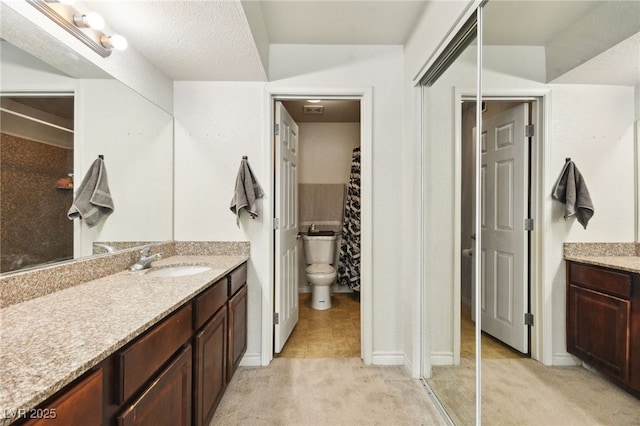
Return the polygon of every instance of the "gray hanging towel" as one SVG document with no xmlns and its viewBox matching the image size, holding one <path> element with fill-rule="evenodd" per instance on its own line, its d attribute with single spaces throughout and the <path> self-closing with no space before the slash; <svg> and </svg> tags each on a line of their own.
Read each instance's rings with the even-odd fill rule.
<svg viewBox="0 0 640 426">
<path fill-rule="evenodd" d="M 586 229 L 588 222 L 594 214 L 594 207 L 584 179 L 573 161 L 567 161 L 564 166 L 553 192 L 552 196 L 565 205 L 565 212 L 564 216 L 565 220 L 575 215 L 579 223 Z"/>
<path fill-rule="evenodd" d="M 243 157 L 237 176 L 235 185 L 234 194 L 231 202 L 230 209 L 236 216 L 238 228 L 240 212 L 243 208 L 249 213 L 252 219 L 258 218 L 257 204 L 256 200 L 264 195 L 263 190 L 254 175 L 249 165 L 247 158 Z"/>
<path fill-rule="evenodd" d="M 114 204 L 109 189 L 106 169 L 102 158 L 98 158 L 93 163 L 83 180 L 75 195 L 73 203 L 68 212 L 68 218 L 71 220 L 78 218 L 82 219 L 90 228 L 95 226 L 114 211 Z"/>
</svg>

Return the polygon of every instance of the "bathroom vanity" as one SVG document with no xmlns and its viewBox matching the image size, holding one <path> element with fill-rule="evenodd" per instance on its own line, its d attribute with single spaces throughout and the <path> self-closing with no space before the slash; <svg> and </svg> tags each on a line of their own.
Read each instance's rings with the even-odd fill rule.
<svg viewBox="0 0 640 426">
<path fill-rule="evenodd" d="M 640 258 L 633 256 L 592 256 L 566 260 L 566 276 L 567 308 L 566 323 L 567 351 L 609 377 L 620 386 L 640 398 Z"/>
<path fill-rule="evenodd" d="M 2 309 L 3 366 L 3 390 L 0 394 L 1 407 L 4 411 L 0 424 L 48 424 L 54 417 L 60 425 L 115 425 L 166 424 L 168 418 L 173 425 L 205 425 L 209 423 L 224 392 L 247 348 L 247 256 L 173 256 L 153 264 L 155 268 L 194 264 L 211 266 L 209 271 L 187 276 L 157 278 L 146 275 L 147 271 L 118 273 Z"/>
</svg>

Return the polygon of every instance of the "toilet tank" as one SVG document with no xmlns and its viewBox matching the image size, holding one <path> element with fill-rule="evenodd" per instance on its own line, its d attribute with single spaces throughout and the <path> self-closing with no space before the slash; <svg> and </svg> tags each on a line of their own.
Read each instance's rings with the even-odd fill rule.
<svg viewBox="0 0 640 426">
<path fill-rule="evenodd" d="M 336 247 L 336 236 L 314 236 L 302 235 L 304 249 L 306 264 L 333 264 Z"/>
</svg>

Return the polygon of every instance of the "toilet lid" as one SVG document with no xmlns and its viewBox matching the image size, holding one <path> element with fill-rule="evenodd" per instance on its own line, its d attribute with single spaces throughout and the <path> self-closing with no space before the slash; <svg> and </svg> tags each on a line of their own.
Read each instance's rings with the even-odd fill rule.
<svg viewBox="0 0 640 426">
<path fill-rule="evenodd" d="M 331 273 L 335 272 L 335 269 L 329 264 L 312 264 L 307 267 L 306 270 L 307 273 L 315 274 L 324 274 Z"/>
</svg>

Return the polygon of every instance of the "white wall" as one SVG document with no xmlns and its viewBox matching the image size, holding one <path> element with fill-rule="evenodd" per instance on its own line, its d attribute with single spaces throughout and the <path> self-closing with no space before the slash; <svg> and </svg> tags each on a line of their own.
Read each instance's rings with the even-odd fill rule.
<svg viewBox="0 0 640 426">
<path fill-rule="evenodd" d="M 299 175 L 298 180 L 299 184 L 314 183 L 336 184 L 340 183 L 347 184 L 349 181 L 353 148 L 360 146 L 360 123 L 324 123 L 307 122 L 298 124 L 299 128 Z"/>
<path fill-rule="evenodd" d="M 262 301 L 265 293 L 271 291 L 268 260 L 268 243 L 271 230 L 271 220 L 263 215 L 253 220 L 242 214 L 239 228 L 236 224 L 236 218 L 229 208 L 233 195 L 236 177 L 242 156 L 247 155 L 251 168 L 267 194 L 259 202 L 259 212 L 265 213 L 265 203 L 273 203 L 268 166 L 263 160 L 266 151 L 271 150 L 271 141 L 265 140 L 264 125 L 264 83 L 202 82 L 176 82 L 174 111 L 175 123 L 175 182 L 174 239 L 180 241 L 250 241 L 251 249 L 248 270 L 248 345 L 243 364 L 261 365 Z"/>
<path fill-rule="evenodd" d="M 545 211 L 550 215 L 551 221 L 545 232 L 547 243 L 544 280 L 553 283 L 551 295 L 553 320 L 553 364 L 559 365 L 573 362 L 566 352 L 565 329 L 565 270 L 562 254 L 562 243 L 567 242 L 634 242 L 635 203 L 634 190 L 634 106 L 634 87 L 577 85 L 551 85 L 553 122 L 549 155 L 550 177 L 545 188 L 551 190 L 567 157 L 571 157 L 584 177 L 594 205 L 595 213 L 586 230 L 574 219 L 563 220 L 563 205 L 551 199 L 549 190 L 544 195 Z"/>
</svg>

